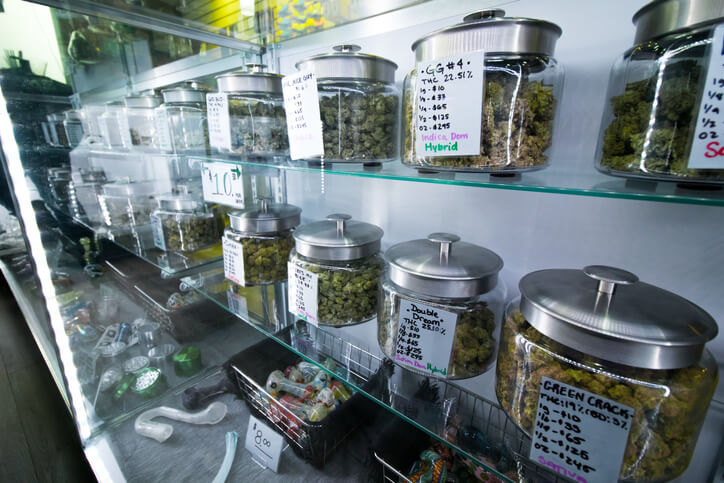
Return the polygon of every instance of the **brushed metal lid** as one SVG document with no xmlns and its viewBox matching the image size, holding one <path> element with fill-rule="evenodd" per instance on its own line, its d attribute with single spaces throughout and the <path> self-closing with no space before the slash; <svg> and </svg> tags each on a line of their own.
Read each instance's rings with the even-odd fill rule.
<svg viewBox="0 0 724 483">
<path fill-rule="evenodd" d="M 399 286 L 417 293 L 446 298 L 465 298 L 476 297 L 493 289 L 498 281 L 498 274 L 503 266 L 503 261 L 497 254 L 485 248 L 470 243 L 462 242 L 457 235 L 446 233 L 432 233 L 426 238 L 396 244 L 387 250 L 385 257 L 389 264 L 390 279 Z"/>
<path fill-rule="evenodd" d="M 358 221 L 351 221 L 351 216 L 347 214 L 330 214 L 325 220 L 315 222 L 298 227 L 294 233 L 296 251 L 301 255 L 321 260 L 340 261 L 354 260 L 366 257 L 379 252 L 381 247 L 381 240 L 384 233 L 382 229 L 375 225 Z"/>
<path fill-rule="evenodd" d="M 186 212 L 205 209 L 205 203 L 200 197 L 187 194 L 182 194 L 169 193 L 158 196 L 157 200 L 160 209 L 173 212 L 182 211 Z"/>
<path fill-rule="evenodd" d="M 706 343 L 717 335 L 718 329 L 715 321 L 706 311 L 684 298 L 661 288 L 642 282 L 632 273 L 612 267 L 595 265 L 586 267 L 582 270 L 552 269 L 529 273 L 520 280 L 519 286 L 521 294 L 520 310 L 530 324 L 546 336 L 566 346 L 601 359 L 634 367 L 653 369 L 674 369 L 689 366 L 698 362 Z"/>
<path fill-rule="evenodd" d="M 207 90 L 198 88 L 188 87 L 173 87 L 175 88 L 163 89 L 162 94 L 164 103 L 201 103 L 205 104 L 206 100 L 206 94 Z"/>
<path fill-rule="evenodd" d="M 724 0 L 654 0 L 637 11 L 632 20 L 636 28 L 634 43 L 638 44 L 667 34 L 686 29 L 693 29 L 720 22 L 724 19 Z"/>
<path fill-rule="evenodd" d="M 282 94 L 282 76 L 278 74 L 265 72 L 266 66 L 262 64 L 246 64 L 247 71 L 237 71 L 216 76 L 218 92 L 253 92 L 273 94 Z"/>
<path fill-rule="evenodd" d="M 80 111 L 76 110 L 68 110 L 63 113 L 66 120 L 73 121 L 81 121 L 82 119 L 82 114 Z"/>
<path fill-rule="evenodd" d="M 295 65 L 298 70 L 309 70 L 315 73 L 319 80 L 340 80 L 357 79 L 394 84 L 395 72 L 398 66 L 393 62 L 385 58 L 358 52 L 362 49 L 358 45 L 346 44 L 333 46 L 334 53 L 321 54 L 312 56 L 299 61 Z"/>
<path fill-rule="evenodd" d="M 562 34 L 561 27 L 548 21 L 527 18 L 505 17 L 505 11 L 500 9 L 492 9 L 473 13 L 464 17 L 462 22 L 430 33 L 414 42 L 412 48 L 416 58 L 416 62 L 427 61 L 437 58 L 477 51 L 493 53 L 538 54 L 553 56 L 557 40 Z"/>
<path fill-rule="evenodd" d="M 162 100 L 161 96 L 153 95 L 132 95 L 124 98 L 124 102 L 126 107 L 131 108 L 153 108 L 157 107 L 161 104 Z"/>
<path fill-rule="evenodd" d="M 270 203 L 268 199 L 261 199 L 259 205 L 253 209 L 237 211 L 229 213 L 230 225 L 233 230 L 244 233 L 275 233 L 292 229 L 299 225 L 300 221 L 301 208 L 291 204 L 279 203 Z"/>
</svg>

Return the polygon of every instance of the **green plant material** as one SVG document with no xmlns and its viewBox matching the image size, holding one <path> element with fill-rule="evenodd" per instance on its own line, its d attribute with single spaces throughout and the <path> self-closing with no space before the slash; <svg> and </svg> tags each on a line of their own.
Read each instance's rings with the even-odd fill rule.
<svg viewBox="0 0 724 483">
<path fill-rule="evenodd" d="M 393 158 L 397 155 L 397 129 L 398 96 L 381 92 L 372 92 L 330 90 L 321 92 L 319 105 L 323 128 L 324 155 L 327 160 L 339 159 L 352 161 L 383 160 Z"/>
<path fill-rule="evenodd" d="M 497 71 L 486 70 L 481 129 L 481 154 L 477 156 L 421 156 L 416 153 L 415 92 L 414 82 L 406 91 L 404 105 L 405 117 L 403 162 L 408 165 L 448 169 L 491 171 L 506 170 L 514 171 L 544 166 L 547 162 L 547 156 L 543 153 L 551 146 L 556 103 L 553 88 L 538 81 L 531 81 Z M 417 77 L 414 71 L 410 77 Z"/>
<path fill-rule="evenodd" d="M 589 356 L 562 345 L 544 336 L 529 324 L 518 310 L 509 316 L 503 327 L 497 365 L 497 396 L 502 407 L 520 428 L 531 434 L 535 422 L 541 379 L 545 376 L 616 401 L 635 409 L 619 479 L 630 481 L 660 481 L 673 479 L 685 470 L 692 455 L 699 431 L 718 380 L 717 372 L 700 365 L 674 370 L 649 370 L 619 365 Z"/>
<path fill-rule="evenodd" d="M 228 101 L 229 107 L 231 146 L 231 152 L 243 154 L 282 154 L 287 153 L 289 149 L 285 111 L 281 99 L 258 99 L 234 97 L 230 96 Z"/>
<path fill-rule="evenodd" d="M 185 213 L 159 212 L 158 216 L 161 222 L 166 250 L 171 251 L 190 252 L 209 247 L 220 242 L 218 235 L 218 220 L 212 213 Z"/>
<path fill-rule="evenodd" d="M 294 241 L 290 230 L 273 236 L 230 235 L 232 239 L 242 244 L 244 273 L 243 274 L 245 286 L 275 283 L 287 280 L 287 264 L 291 250 L 294 246 Z"/>
</svg>

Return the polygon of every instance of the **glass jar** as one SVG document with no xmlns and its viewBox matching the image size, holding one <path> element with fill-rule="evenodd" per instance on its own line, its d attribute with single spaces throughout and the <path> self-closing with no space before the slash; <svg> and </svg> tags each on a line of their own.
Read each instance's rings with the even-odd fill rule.
<svg viewBox="0 0 724 483">
<path fill-rule="evenodd" d="M 209 141 L 206 113 L 206 90 L 188 86 L 162 90 L 162 94 L 164 102 L 157 113 L 159 123 L 166 122 L 167 127 L 159 126 L 159 132 L 168 129 L 168 140 L 162 140 L 161 148 L 176 153 L 207 154 Z M 160 109 L 165 110 L 165 116 L 158 116 Z M 171 145 L 167 147 L 162 145 L 167 141 Z"/>
<path fill-rule="evenodd" d="M 159 145 L 157 134 L 155 119 L 155 109 L 160 105 L 162 100 L 160 96 L 149 94 L 144 94 L 140 95 L 135 95 L 124 98 L 125 108 L 124 112 L 125 116 L 119 117 L 119 121 L 122 130 L 127 122 L 131 145 L 126 147 L 132 149 L 143 151 L 153 150 L 158 149 Z"/>
<path fill-rule="evenodd" d="M 552 142 L 555 116 L 563 82 L 563 69 L 553 56 L 556 43 L 562 32 L 559 26 L 546 21 L 526 18 L 505 17 L 505 11 L 496 9 L 483 11 L 466 16 L 462 22 L 429 34 L 413 43 L 412 49 L 415 53 L 416 66 L 436 60 L 480 51 L 484 52 L 483 63 L 482 108 L 475 113 L 481 113 L 480 140 L 480 153 L 472 155 L 456 155 L 454 151 L 439 152 L 440 143 L 427 142 L 417 124 L 419 116 L 424 114 L 419 107 L 418 73 L 415 68 L 406 76 L 403 86 L 403 163 L 411 167 L 444 170 L 478 172 L 519 172 L 539 169 L 548 165 L 547 151 Z M 466 92 L 454 93 L 455 83 L 447 85 L 448 92 L 441 95 L 470 95 Z M 422 136 L 426 152 L 418 152 L 417 135 Z M 433 133 L 449 134 L 444 143 L 455 140 L 447 128 Z"/>
<path fill-rule="evenodd" d="M 69 147 L 75 147 L 79 145 L 83 139 L 84 133 L 82 123 L 82 112 L 75 110 L 64 111 L 63 128 L 65 132 Z"/>
<path fill-rule="evenodd" d="M 542 451 L 552 431 L 576 437 L 577 455 L 566 456 L 580 461 L 585 450 L 587 455 L 606 452 L 610 481 L 666 481 L 680 475 L 688 465 L 718 379 L 716 363 L 703 345 L 717 335 L 717 324 L 704 310 L 678 295 L 639 281 L 634 274 L 610 267 L 590 266 L 582 270 L 544 270 L 528 274 L 520 280 L 521 297 L 509 306 L 503 327 L 497 363 L 496 392 L 502 408 L 521 429 L 534 438 L 531 451 Z M 544 458 L 571 470 L 577 469 L 548 453 Z M 568 428 L 559 428 L 558 416 L 565 418 Z M 550 417 L 551 411 L 557 411 L 555 419 Z"/>
<path fill-rule="evenodd" d="M 287 264 L 294 242 L 292 233 L 294 228 L 299 225 L 301 209 L 291 204 L 272 204 L 264 197 L 257 208 L 229 213 L 230 226 L 224 231 L 223 249 L 225 277 L 240 285 L 247 286 L 271 284 L 287 280 Z"/>
<path fill-rule="evenodd" d="M 55 146 L 65 147 L 69 147 L 68 141 L 63 123 L 65 119 L 65 115 L 56 113 L 54 114 L 49 114 L 47 117 L 52 141 Z"/>
<path fill-rule="evenodd" d="M 378 314 L 378 342 L 383 352 L 403 368 L 429 376 L 451 379 L 460 379 L 476 376 L 488 370 L 494 364 L 498 343 L 497 339 L 503 312 L 504 286 L 498 283 L 498 274 L 503 265 L 502 259 L 495 253 L 479 246 L 459 241 L 459 236 L 445 233 L 434 233 L 423 239 L 400 243 L 387 250 L 385 257 L 389 267 L 382 285 L 383 300 L 380 304 Z"/>
<path fill-rule="evenodd" d="M 83 132 L 90 137 L 97 138 L 95 139 L 102 138 L 102 134 L 100 126 L 100 119 L 105 111 L 105 106 L 98 104 L 87 104 L 83 106 L 81 118 Z"/>
<path fill-rule="evenodd" d="M 77 219 L 86 220 L 94 227 L 99 226 L 103 224 L 103 218 L 97 197 L 102 193 L 102 186 L 107 182 L 104 170 L 82 170 L 78 173 L 73 175 L 73 181 L 69 187 L 69 196 L 72 215 Z"/>
<path fill-rule="evenodd" d="M 219 224 L 223 223 L 215 213 L 199 197 L 186 194 L 167 194 L 157 197 L 158 207 L 151 215 L 150 219 L 153 227 L 154 245 L 164 251 L 191 252 L 210 247 L 219 243 Z"/>
<path fill-rule="evenodd" d="M 335 53 L 316 55 L 295 63 L 298 70 L 311 71 L 316 74 L 324 147 L 324 160 L 328 162 L 362 162 L 371 163 L 395 159 L 399 154 L 399 89 L 393 84 L 397 65 L 388 59 L 358 52 L 361 47 L 354 45 L 339 45 L 334 47 Z"/>
<path fill-rule="evenodd" d="M 372 224 L 356 221 L 350 221 L 351 217 L 345 214 L 332 214 L 325 220 L 300 226 L 294 231 L 295 246 L 289 257 L 289 310 L 296 316 L 320 325 L 339 327 L 364 322 L 374 318 L 377 312 L 380 278 L 385 264 L 380 254 L 382 229 Z"/>
<path fill-rule="evenodd" d="M 99 126 L 105 147 L 109 149 L 120 148 L 130 145 L 130 135 L 125 132 L 121 132 L 119 120 L 119 116 L 123 116 L 124 103 L 120 101 L 112 101 L 105 104 L 104 108 L 104 112 L 99 119 Z M 129 138 L 127 142 L 124 141 L 124 138 Z"/>
<path fill-rule="evenodd" d="M 705 93 L 710 92 L 707 72 L 711 70 L 709 77 L 717 72 L 709 66 L 711 61 L 718 64 L 719 54 L 712 57 L 714 36 L 718 24 L 723 22 L 721 1 L 658 0 L 650 2 L 638 11 L 633 18 L 636 29 L 634 45 L 615 62 L 612 68 L 597 150 L 596 169 L 608 174 L 627 177 L 701 183 L 724 183 L 724 170 L 717 156 L 709 157 L 707 149 L 711 145 L 719 152 L 722 141 L 717 141 L 711 136 L 721 136 L 722 131 L 712 126 L 711 131 L 703 124 L 697 130 L 697 120 L 705 104 L 718 105 L 715 99 L 707 99 Z"/>
<path fill-rule="evenodd" d="M 68 204 L 69 198 L 69 194 L 68 189 L 71 182 L 71 169 L 67 167 L 48 168 L 48 184 L 50 189 L 50 193 L 53 201 L 56 206 L 64 207 Z"/>
<path fill-rule="evenodd" d="M 219 153 L 231 153 L 247 155 L 274 156 L 283 156 L 289 153 L 286 118 L 282 90 L 281 75 L 263 72 L 264 65 L 248 64 L 246 72 L 233 72 L 216 77 L 219 93 L 225 93 L 228 101 L 229 137 L 224 136 L 224 142 L 213 146 Z"/>
<path fill-rule="evenodd" d="M 150 181 L 142 182 L 116 182 L 105 184 L 102 189 L 103 193 L 98 197 L 105 224 L 110 227 L 121 231 L 131 227 L 148 224 L 150 220 L 150 214 L 156 206 L 154 196 L 156 189 L 155 183 Z"/>
</svg>

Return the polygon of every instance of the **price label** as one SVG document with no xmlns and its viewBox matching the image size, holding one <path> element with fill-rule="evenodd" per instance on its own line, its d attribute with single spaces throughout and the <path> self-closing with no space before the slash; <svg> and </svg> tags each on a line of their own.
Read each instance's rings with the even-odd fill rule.
<svg viewBox="0 0 724 483">
<path fill-rule="evenodd" d="M 432 375 L 439 374 L 446 378 L 454 339 L 454 334 L 458 316 L 455 313 L 401 299 L 399 306 L 399 312 L 396 354 L 395 358 L 398 363 Z"/>
<path fill-rule="evenodd" d="M 292 314 L 316 326 L 318 323 L 318 275 L 308 271 L 291 262 L 288 262 L 288 291 L 289 309 Z"/>
<path fill-rule="evenodd" d="M 209 138 L 209 142 L 212 147 L 230 151 L 231 149 L 231 136 L 228 103 L 228 96 L 224 93 L 209 93 L 206 95 L 207 105 L 207 119 Z"/>
<path fill-rule="evenodd" d="M 717 26 L 714 30 L 706 80 L 700 103 L 696 126 L 689 157 L 688 167 L 694 169 L 724 169 L 724 24 Z"/>
<path fill-rule="evenodd" d="M 574 481 L 584 481 L 588 483 L 601 483 L 617 481 L 627 442 L 634 410 L 627 406 L 544 376 L 541 381 L 530 459 Z"/>
<path fill-rule="evenodd" d="M 484 85 L 484 52 L 473 52 L 466 54 L 441 58 L 418 64 L 417 69 L 418 74 L 415 94 L 416 110 L 415 128 L 416 132 L 416 153 L 425 156 L 446 156 L 479 155 L 481 151 L 480 137 L 481 133 L 482 104 Z"/>
<path fill-rule="evenodd" d="M 205 201 L 239 208 L 244 208 L 244 199 L 243 178 L 240 166 L 230 163 L 208 162 L 204 162 L 201 169 L 202 187 Z"/>
<path fill-rule="evenodd" d="M 321 156 L 325 153 L 322 134 L 322 126 L 319 105 L 316 76 L 313 72 L 302 71 L 284 77 L 282 83 L 290 150 L 290 155 L 292 160 Z"/>
<path fill-rule="evenodd" d="M 154 119 L 158 144 L 161 151 L 170 152 L 172 149 L 172 144 L 169 123 L 169 118 L 167 109 L 164 107 L 157 107 L 154 111 Z"/>
<path fill-rule="evenodd" d="M 235 314 L 244 320 L 249 320 L 248 307 L 247 302 L 245 297 L 236 293 L 232 290 L 227 290 L 227 300 L 229 309 Z"/>
<path fill-rule="evenodd" d="M 251 454 L 253 459 L 264 468 L 268 468 L 275 472 L 278 471 L 279 462 L 284 443 L 283 437 L 264 423 L 253 416 L 250 416 L 248 428 L 245 441 L 245 447 Z"/>
<path fill-rule="evenodd" d="M 243 246 L 242 244 L 223 236 L 222 242 L 224 273 L 226 278 L 240 285 L 244 286 L 244 269 Z"/>
<path fill-rule="evenodd" d="M 150 214 L 150 220 L 152 229 L 154 245 L 161 250 L 166 251 L 165 240 L 163 229 L 162 222 L 160 218 L 157 214 Z"/>
</svg>

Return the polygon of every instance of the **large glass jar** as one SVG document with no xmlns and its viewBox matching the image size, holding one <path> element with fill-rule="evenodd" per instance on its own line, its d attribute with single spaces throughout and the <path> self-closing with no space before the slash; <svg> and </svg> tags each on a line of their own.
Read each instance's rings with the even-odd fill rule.
<svg viewBox="0 0 724 483">
<path fill-rule="evenodd" d="M 717 324 L 704 310 L 678 295 L 642 282 L 630 272 L 603 266 L 590 266 L 582 270 L 544 270 L 528 274 L 520 280 L 521 297 L 509 306 L 502 332 L 497 364 L 496 391 L 501 406 L 517 425 L 533 438 L 532 449 L 544 459 L 571 471 L 582 471 L 572 466 L 576 462 L 584 464 L 604 452 L 610 481 L 666 481 L 680 475 L 688 465 L 718 379 L 716 363 L 703 345 L 717 335 Z M 550 449 L 559 436 L 566 437 L 566 461 Z"/>
<path fill-rule="evenodd" d="M 116 182 L 105 184 L 102 189 L 103 193 L 98 197 L 105 224 L 112 229 L 122 231 L 135 226 L 148 224 L 150 220 L 150 215 L 156 205 L 154 197 L 156 186 L 151 180 L 142 182 Z"/>
<path fill-rule="evenodd" d="M 125 147 L 136 150 L 145 151 L 158 149 L 159 145 L 155 120 L 155 110 L 161 103 L 161 97 L 153 94 L 144 94 L 140 95 L 135 95 L 124 98 L 125 108 L 124 112 L 125 116 L 119 117 L 119 122 L 121 129 L 125 128 L 124 124 L 126 124 L 130 138 L 131 145 Z"/>
<path fill-rule="evenodd" d="M 293 230 L 300 222 L 301 208 L 288 204 L 272 204 L 265 198 L 260 200 L 259 206 L 246 210 L 229 213 L 230 226 L 225 229 L 223 245 L 224 263 L 226 277 L 239 285 L 247 286 L 271 284 L 287 280 L 287 265 L 290 253 L 294 245 Z"/>
<path fill-rule="evenodd" d="M 165 103 L 158 110 L 165 110 L 165 116 L 157 114 L 159 123 L 166 122 L 169 140 L 162 139 L 161 148 L 176 153 L 207 154 L 209 144 L 206 111 L 206 90 L 188 86 L 162 90 L 162 95 Z M 159 126 L 159 131 L 163 130 L 164 126 Z M 171 146 L 163 146 L 167 141 Z"/>
<path fill-rule="evenodd" d="M 84 132 L 82 122 L 82 112 L 75 110 L 69 110 L 64 112 L 63 128 L 65 132 L 66 138 L 70 147 L 75 147 L 79 145 L 83 139 Z"/>
<path fill-rule="evenodd" d="M 219 224 L 224 224 L 212 209 L 208 208 L 202 199 L 196 196 L 185 194 L 167 194 L 157 197 L 158 208 L 153 211 L 150 218 L 153 229 L 154 245 L 164 251 L 191 252 L 219 244 Z"/>
<path fill-rule="evenodd" d="M 604 173 L 628 177 L 689 182 L 724 183 L 724 168 L 717 154 L 724 144 L 720 137 L 724 134 L 715 114 L 708 115 L 704 111 L 705 106 L 720 108 L 715 97 L 717 92 L 707 78 L 707 74 L 716 75 L 720 54 L 712 43 L 718 24 L 724 22 L 722 15 L 723 2 L 719 0 L 659 0 L 648 3 L 632 17 L 636 28 L 634 45 L 615 62 L 612 69 L 597 151 L 596 167 Z M 697 119 L 701 114 L 703 123 L 697 127 Z"/>
<path fill-rule="evenodd" d="M 497 349 L 499 328 L 503 313 L 504 287 L 498 281 L 498 274 L 503 265 L 502 259 L 495 253 L 479 246 L 459 241 L 459 236 L 445 233 L 434 233 L 423 239 L 399 243 L 387 250 L 385 257 L 389 267 L 382 285 L 383 300 L 378 307 L 378 341 L 383 352 L 403 368 L 434 377 L 458 379 L 476 376 L 488 370 L 494 363 Z"/>
<path fill-rule="evenodd" d="M 349 214 L 333 214 L 323 220 L 298 227 L 294 232 L 295 246 L 290 255 L 289 268 L 289 304 L 291 313 L 312 323 L 337 327 L 365 322 L 375 317 L 378 307 L 379 283 L 385 263 L 380 255 L 381 239 L 384 232 L 377 225 L 352 220 Z"/>
<path fill-rule="evenodd" d="M 213 148 L 221 153 L 231 153 L 247 155 L 272 156 L 280 156 L 287 155 L 289 151 L 286 118 L 282 93 L 281 75 L 262 71 L 265 66 L 257 64 L 249 64 L 245 72 L 233 72 L 216 77 L 219 94 L 226 94 L 228 105 L 229 133 L 228 138 L 224 133 L 223 142 L 216 142 Z"/>
<path fill-rule="evenodd" d="M 417 135 L 424 135 L 418 123 L 419 115 L 434 115 L 433 111 L 423 112 L 419 105 L 418 73 L 415 67 L 405 78 L 403 100 L 403 163 L 412 167 L 442 170 L 481 172 L 518 172 L 539 169 L 548 165 L 547 151 L 552 142 L 555 116 L 563 82 L 563 69 L 553 57 L 556 43 L 562 32 L 558 26 L 547 21 L 524 18 L 505 17 L 504 10 L 488 10 L 466 16 L 461 23 L 431 33 L 412 44 L 417 67 L 435 60 L 483 51 L 482 106 L 469 106 L 481 116 L 479 154 L 457 155 L 452 149 L 443 155 L 438 142 L 424 142 L 425 152 L 418 152 Z M 451 83 L 440 101 L 450 101 L 445 96 L 456 95 L 470 97 L 462 90 L 455 92 L 456 85 Z M 450 132 L 443 144 L 456 140 Z M 441 134 L 447 132 L 443 122 Z"/>
<path fill-rule="evenodd" d="M 393 82 L 397 65 L 388 59 L 358 52 L 361 47 L 354 45 L 339 45 L 334 47 L 335 52 L 313 56 L 295 63 L 298 70 L 311 71 L 316 74 L 324 148 L 324 160 L 328 162 L 356 162 L 373 163 L 395 159 L 399 154 L 399 106 L 400 92 Z"/>
<path fill-rule="evenodd" d="M 105 147 L 109 149 L 120 148 L 130 145 L 130 134 L 124 131 L 122 133 L 119 121 L 119 117 L 124 115 L 124 103 L 120 101 L 110 101 L 104 105 L 104 112 L 99 118 L 99 127 Z M 125 137 L 129 140 L 124 141 Z"/>
</svg>

